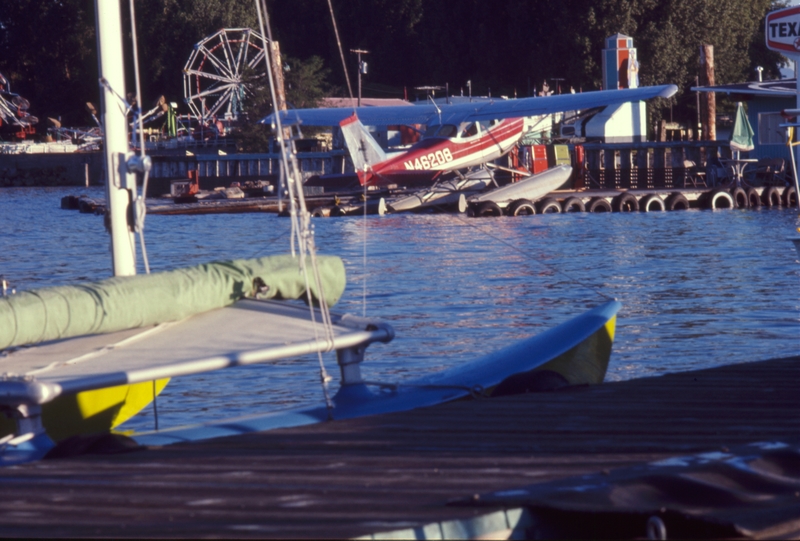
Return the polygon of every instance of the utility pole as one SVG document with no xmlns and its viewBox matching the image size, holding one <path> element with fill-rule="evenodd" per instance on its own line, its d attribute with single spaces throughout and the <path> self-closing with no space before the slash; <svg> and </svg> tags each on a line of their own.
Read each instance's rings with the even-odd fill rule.
<svg viewBox="0 0 800 541">
<path fill-rule="evenodd" d="M 369 54 L 369 51 L 365 50 L 357 49 L 350 49 L 351 53 L 356 53 L 358 60 L 358 107 L 361 107 L 362 85 L 361 79 L 363 74 L 367 73 L 367 62 L 362 62 L 361 57 L 362 54 Z"/>
</svg>

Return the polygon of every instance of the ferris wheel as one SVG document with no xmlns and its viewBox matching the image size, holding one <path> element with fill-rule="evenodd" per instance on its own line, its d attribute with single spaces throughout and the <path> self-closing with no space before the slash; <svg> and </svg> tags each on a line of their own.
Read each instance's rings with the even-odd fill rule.
<svg viewBox="0 0 800 541">
<path fill-rule="evenodd" d="M 184 68 L 184 98 L 193 114 L 199 119 L 203 120 L 217 117 L 234 121 L 243 110 L 244 101 L 250 92 L 245 76 L 257 73 L 259 63 L 264 61 L 263 37 L 250 28 L 221 29 L 214 34 L 205 38 L 196 44 Z"/>
</svg>

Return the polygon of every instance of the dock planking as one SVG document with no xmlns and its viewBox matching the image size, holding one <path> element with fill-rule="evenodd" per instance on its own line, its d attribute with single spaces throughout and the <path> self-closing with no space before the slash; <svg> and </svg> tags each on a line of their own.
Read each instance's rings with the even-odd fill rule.
<svg viewBox="0 0 800 541">
<path fill-rule="evenodd" d="M 0 470 L 4 496 L 0 504 L 0 532 L 7 537 L 351 537 L 485 514 L 487 509 L 446 506 L 448 501 L 471 495 L 608 470 L 678 455 L 718 450 L 759 441 L 800 442 L 800 357 L 792 357 L 543 393 L 456 402 L 412 411 L 148 449 L 140 452 L 50 460 Z"/>
</svg>

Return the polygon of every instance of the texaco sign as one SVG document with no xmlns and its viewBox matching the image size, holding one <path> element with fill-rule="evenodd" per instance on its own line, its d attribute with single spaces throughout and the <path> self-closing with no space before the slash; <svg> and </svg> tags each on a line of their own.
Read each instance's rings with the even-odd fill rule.
<svg viewBox="0 0 800 541">
<path fill-rule="evenodd" d="M 772 12 L 767 15 L 765 30 L 767 47 L 770 49 L 791 57 L 800 57 L 800 6 L 795 6 Z"/>
</svg>

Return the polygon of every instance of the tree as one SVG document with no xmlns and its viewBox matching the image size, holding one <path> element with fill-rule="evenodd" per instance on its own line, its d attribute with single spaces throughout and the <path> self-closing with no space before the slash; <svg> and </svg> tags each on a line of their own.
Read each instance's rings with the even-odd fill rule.
<svg viewBox="0 0 800 541">
<path fill-rule="evenodd" d="M 15 0 L 0 3 L 0 71 L 10 80 L 13 90 L 31 101 L 30 112 L 41 119 L 61 116 L 65 123 L 82 124 L 89 119 L 83 108 L 86 101 L 96 101 L 99 96 L 93 8 L 83 0 Z M 39 131 L 44 131 L 46 124 L 39 125 Z"/>
</svg>

